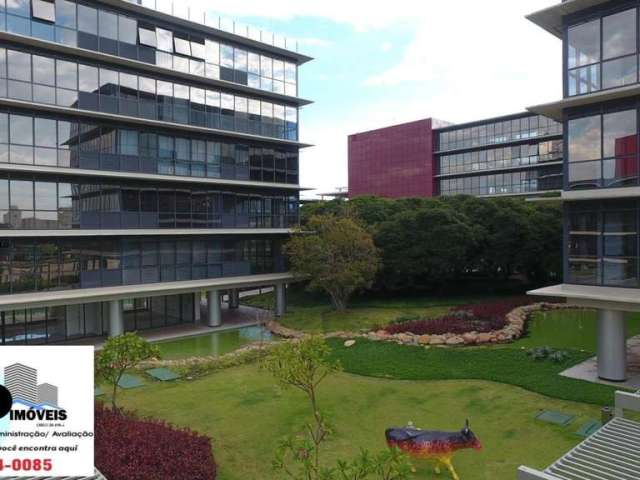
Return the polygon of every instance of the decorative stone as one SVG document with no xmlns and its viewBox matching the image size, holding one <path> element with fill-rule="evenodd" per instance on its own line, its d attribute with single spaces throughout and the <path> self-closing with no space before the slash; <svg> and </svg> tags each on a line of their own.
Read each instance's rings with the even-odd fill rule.
<svg viewBox="0 0 640 480">
<path fill-rule="evenodd" d="M 348 348 L 354 346 L 356 344 L 356 340 L 348 340 L 344 342 L 344 346 Z"/>
<path fill-rule="evenodd" d="M 418 337 L 418 343 L 422 345 L 428 345 L 430 342 L 431 336 L 429 335 L 422 335 Z"/>
<path fill-rule="evenodd" d="M 449 345 L 460 345 L 465 343 L 464 339 L 462 337 L 458 336 L 453 336 L 446 340 L 446 344 Z"/>
<path fill-rule="evenodd" d="M 470 333 L 466 333 L 462 335 L 465 344 L 470 345 L 475 344 L 477 341 L 477 334 L 476 334 L 472 332 Z"/>
<path fill-rule="evenodd" d="M 477 343 L 481 344 L 490 343 L 493 336 L 489 333 L 481 333 L 477 335 L 477 340 L 476 338 Z"/>
<path fill-rule="evenodd" d="M 431 336 L 429 344 L 432 345 L 441 345 L 445 344 L 445 340 L 443 336 L 437 335 L 433 336 Z"/>
</svg>

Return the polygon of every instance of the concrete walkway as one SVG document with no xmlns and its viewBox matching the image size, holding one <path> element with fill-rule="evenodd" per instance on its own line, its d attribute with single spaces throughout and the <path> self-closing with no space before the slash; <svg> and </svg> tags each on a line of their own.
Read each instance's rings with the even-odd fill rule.
<svg viewBox="0 0 640 480">
<path fill-rule="evenodd" d="M 593 357 L 560 373 L 560 375 L 567 377 L 591 382 L 604 384 L 636 390 L 640 390 L 640 335 L 627 340 L 628 380 L 625 382 L 612 382 L 599 379 L 597 373 L 597 357 Z"/>
</svg>

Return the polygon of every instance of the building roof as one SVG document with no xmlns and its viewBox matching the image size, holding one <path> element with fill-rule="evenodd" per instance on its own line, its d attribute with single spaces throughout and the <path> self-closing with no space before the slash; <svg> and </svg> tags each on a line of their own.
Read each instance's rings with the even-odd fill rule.
<svg viewBox="0 0 640 480">
<path fill-rule="evenodd" d="M 564 111 L 570 108 L 583 107 L 619 99 L 640 95 L 640 84 L 636 84 L 582 95 L 565 98 L 554 102 L 528 107 L 528 111 L 543 115 L 559 122 L 563 120 Z"/>
<path fill-rule="evenodd" d="M 233 32 L 228 31 L 212 25 L 205 24 L 204 11 L 202 18 L 197 21 L 192 21 L 137 4 L 139 0 L 97 0 L 101 3 L 140 14 L 152 18 L 193 30 L 214 35 L 220 38 L 226 39 L 233 42 L 283 56 L 294 60 L 299 64 L 303 64 L 314 59 L 293 49 L 289 49 L 285 39 L 284 46 L 277 45 L 275 41 L 275 37 L 271 37 L 272 42 L 258 40 L 248 37 L 246 29 L 242 34 L 236 32 L 236 26 L 234 21 L 233 28 Z M 181 0 L 173 0 L 174 3 L 182 3 Z M 294 46 L 297 50 L 297 41 Z M 262 32 L 260 32 L 260 38 L 262 39 Z"/>
<path fill-rule="evenodd" d="M 567 16 L 587 9 L 602 4 L 607 3 L 611 0 L 568 0 L 561 3 L 530 14 L 526 18 L 560 39 L 563 37 L 563 18 Z"/>
<path fill-rule="evenodd" d="M 116 300 L 174 295 L 207 290 L 254 287 L 293 282 L 298 278 L 291 273 L 253 275 L 184 281 L 105 287 L 55 291 L 40 291 L 31 293 L 4 295 L 0 296 L 0 311 L 8 311 L 26 307 L 31 308 L 101 302 Z"/>
<path fill-rule="evenodd" d="M 527 294 L 534 296 L 554 297 L 565 298 L 570 303 L 578 306 L 625 311 L 640 311 L 640 296 L 637 289 L 630 288 L 592 286 L 566 284 L 562 284 L 530 291 Z"/>
</svg>

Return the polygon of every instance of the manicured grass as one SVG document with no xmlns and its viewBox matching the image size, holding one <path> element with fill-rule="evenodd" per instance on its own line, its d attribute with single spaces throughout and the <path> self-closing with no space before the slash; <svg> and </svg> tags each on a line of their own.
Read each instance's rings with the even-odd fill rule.
<svg viewBox="0 0 640 480">
<path fill-rule="evenodd" d="M 568 349 L 583 350 L 589 352 L 596 352 L 597 335 L 596 312 L 591 310 L 559 310 L 561 311 L 542 312 L 536 313 L 528 324 L 527 335 L 512 345 L 516 347 L 531 347 L 547 345 L 559 349 Z M 628 322 L 628 336 L 631 337 L 640 334 L 640 314 L 627 314 Z"/>
<path fill-rule="evenodd" d="M 402 381 L 356 376 L 340 372 L 320 386 L 319 404 L 327 412 L 335 431 L 325 447 L 327 463 L 333 464 L 337 458 L 353 458 L 362 447 L 376 452 L 385 448 L 384 431 L 387 427 L 405 425 L 409 420 L 424 428 L 454 430 L 461 428 L 466 418 L 470 419 L 472 429 L 483 443 L 482 452 L 462 451 L 453 460 L 462 480 L 513 480 L 519 465 L 524 464 L 537 468 L 545 467 L 582 440 L 573 432 L 590 418 L 599 418 L 598 407 L 549 398 L 508 385 L 473 380 L 451 381 Z M 308 404 L 297 391 L 278 389 L 272 378 L 252 365 L 221 371 L 190 382 L 154 383 L 137 390 L 122 392 L 119 397 L 124 408 L 137 410 L 140 414 L 161 418 L 180 426 L 186 426 L 212 437 L 214 454 L 219 467 L 219 480 L 282 479 L 270 467 L 278 439 L 298 433 L 309 416 Z M 565 428 L 537 421 L 533 417 L 541 410 L 552 410 L 578 415 L 573 424 Z M 449 480 L 449 475 L 436 476 L 425 463 L 416 463 L 418 470 L 412 479 Z"/>
<path fill-rule="evenodd" d="M 473 379 L 493 381 L 518 386 L 530 391 L 556 398 L 599 405 L 612 405 L 615 388 L 608 386 L 566 378 L 558 375 L 563 370 L 590 357 L 589 353 L 570 350 L 567 360 L 558 364 L 548 361 L 535 361 L 529 358 L 524 350 L 509 347 L 445 348 L 428 348 L 406 346 L 385 342 L 373 342 L 361 339 L 352 348 L 345 348 L 341 340 L 329 340 L 336 358 L 340 360 L 345 370 L 352 373 L 366 376 L 407 380 L 454 380 Z"/>
<path fill-rule="evenodd" d="M 321 295 L 309 293 L 297 288 L 293 288 L 288 291 L 287 314 L 279 320 L 284 326 L 310 333 L 325 333 L 337 331 L 350 331 L 357 332 L 387 325 L 401 317 L 412 316 L 419 316 L 425 318 L 431 318 L 439 316 L 447 312 L 451 306 L 477 302 L 485 302 L 507 297 L 501 296 L 417 297 L 410 297 L 404 296 L 387 298 L 383 297 L 357 297 L 352 300 L 347 311 L 340 313 L 333 311 L 327 298 Z M 273 304 L 273 296 L 270 292 L 262 295 L 242 299 L 243 303 L 263 308 L 271 308 Z"/>
</svg>

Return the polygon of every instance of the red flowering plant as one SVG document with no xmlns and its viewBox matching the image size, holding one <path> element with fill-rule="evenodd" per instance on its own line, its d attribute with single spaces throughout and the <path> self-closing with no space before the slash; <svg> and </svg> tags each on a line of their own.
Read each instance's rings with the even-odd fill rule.
<svg viewBox="0 0 640 480">
<path fill-rule="evenodd" d="M 216 480 L 216 465 L 213 457 L 211 442 L 209 438 L 187 429 L 178 429 L 164 422 L 158 420 L 138 418 L 130 413 L 108 409 L 97 403 L 95 414 L 95 457 L 96 467 L 110 480 L 142 480 L 161 479 L 184 480 Z"/>
<path fill-rule="evenodd" d="M 383 328 L 390 334 L 403 333 L 407 332 L 419 335 L 440 335 L 448 333 L 461 334 L 474 331 L 480 333 L 503 329 L 506 325 L 506 315 L 517 307 L 531 304 L 533 300 L 527 297 L 523 297 L 505 301 L 465 305 L 453 307 L 445 315 L 431 319 L 419 319 L 396 323 Z"/>
</svg>

